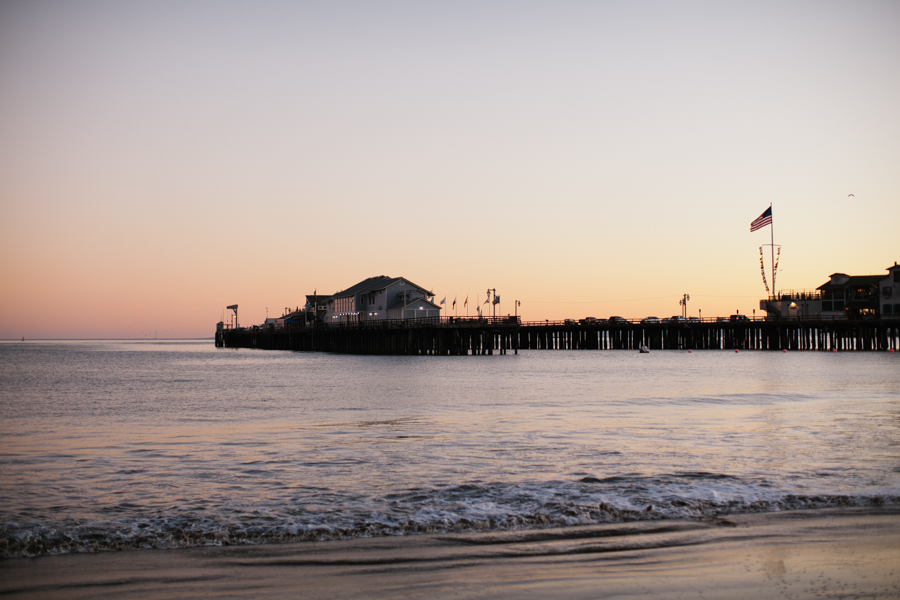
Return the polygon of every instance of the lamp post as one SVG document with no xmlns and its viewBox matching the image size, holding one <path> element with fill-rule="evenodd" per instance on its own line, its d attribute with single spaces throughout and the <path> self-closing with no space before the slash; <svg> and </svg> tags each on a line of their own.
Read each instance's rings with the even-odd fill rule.
<svg viewBox="0 0 900 600">
<path fill-rule="evenodd" d="M 683 317 L 687 317 L 687 303 L 690 299 L 690 298 L 689 294 L 684 294 L 682 299 L 678 302 L 682 307 L 682 315 Z"/>
<path fill-rule="evenodd" d="M 519 325 L 517 311 L 518 308 L 522 303 L 516 299 L 514 303 L 515 307 L 515 325 L 517 326 Z M 515 335 L 515 348 L 514 352 L 516 356 L 518 354 L 519 338 L 519 333 L 517 329 L 514 335 Z"/>
</svg>

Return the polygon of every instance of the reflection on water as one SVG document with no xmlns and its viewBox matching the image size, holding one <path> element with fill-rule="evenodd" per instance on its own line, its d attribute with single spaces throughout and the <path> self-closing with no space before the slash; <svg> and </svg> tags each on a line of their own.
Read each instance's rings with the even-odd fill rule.
<svg viewBox="0 0 900 600">
<path fill-rule="evenodd" d="M 152 342 L 0 343 L 0 545 L 7 555 L 91 549 L 304 539 L 471 528 L 492 529 L 710 515 L 719 513 L 829 505 L 897 503 L 900 492 L 900 358 L 897 354 L 708 352 L 529 351 L 511 357 L 370 357 L 215 349 L 210 342 Z"/>
</svg>

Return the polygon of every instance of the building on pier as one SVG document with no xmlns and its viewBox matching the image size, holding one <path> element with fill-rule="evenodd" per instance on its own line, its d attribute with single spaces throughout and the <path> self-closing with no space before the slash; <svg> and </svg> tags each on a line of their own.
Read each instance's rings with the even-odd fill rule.
<svg viewBox="0 0 900 600">
<path fill-rule="evenodd" d="M 881 315 L 900 318 L 900 265 L 895 261 L 894 265 L 888 269 L 890 275 L 881 281 Z"/>
<path fill-rule="evenodd" d="M 842 273 L 833 273 L 828 281 L 812 291 L 796 291 L 780 292 L 776 295 L 760 301 L 760 309 L 765 310 L 770 318 L 829 318 L 833 319 L 900 316 L 900 265 L 896 263 L 888 268 L 888 275 L 861 275 L 853 276 Z"/>
<path fill-rule="evenodd" d="M 310 322 L 316 321 L 320 322 L 324 322 L 327 310 L 327 305 L 332 296 L 320 295 L 315 294 L 310 295 L 306 295 L 306 304 L 304 308 L 304 312 L 306 316 L 305 321 Z"/>
<path fill-rule="evenodd" d="M 369 278 L 329 297 L 326 303 L 326 308 L 323 320 L 327 323 L 344 323 L 368 320 L 391 320 L 440 317 L 440 307 L 433 302 L 434 293 L 401 277 L 390 277 L 381 275 Z"/>
</svg>

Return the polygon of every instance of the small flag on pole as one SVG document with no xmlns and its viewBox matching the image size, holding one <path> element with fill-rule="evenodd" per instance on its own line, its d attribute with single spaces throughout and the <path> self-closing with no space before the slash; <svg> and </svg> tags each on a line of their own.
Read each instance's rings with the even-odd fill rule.
<svg viewBox="0 0 900 600">
<path fill-rule="evenodd" d="M 468 297 L 467 295 L 466 298 L 464 302 L 464 307 L 467 307 Z"/>
<path fill-rule="evenodd" d="M 753 232 L 766 226 L 772 224 L 772 209 L 773 208 L 769 207 L 756 219 L 751 223 L 750 231 Z"/>
<path fill-rule="evenodd" d="M 441 305 L 445 305 L 446 303 L 446 295 L 440 302 Z"/>
<path fill-rule="evenodd" d="M 490 299 L 488 298 L 486 298 L 485 302 L 482 304 L 488 304 Z"/>
<path fill-rule="evenodd" d="M 495 295 L 493 300 L 493 304 L 499 304 L 500 302 L 500 297 Z"/>
<path fill-rule="evenodd" d="M 452 307 L 455 309 L 457 303 L 457 299 L 455 295 L 453 302 L 452 303 Z"/>
</svg>

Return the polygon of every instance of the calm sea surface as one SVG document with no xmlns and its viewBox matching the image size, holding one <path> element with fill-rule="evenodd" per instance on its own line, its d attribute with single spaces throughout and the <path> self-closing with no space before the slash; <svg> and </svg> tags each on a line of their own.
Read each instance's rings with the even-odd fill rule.
<svg viewBox="0 0 900 600">
<path fill-rule="evenodd" d="M 731 352 L 531 351 L 492 357 L 367 357 L 215 348 L 211 341 L 0 342 L 0 554 L 7 556 L 108 549 L 286 541 L 437 531 L 547 527 L 643 519 L 700 518 L 733 513 L 833 506 L 900 505 L 900 353 L 797 353 Z"/>
</svg>

